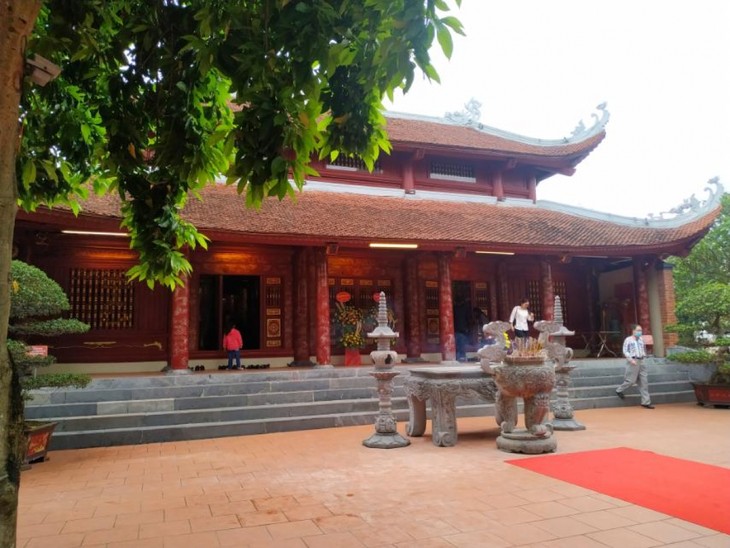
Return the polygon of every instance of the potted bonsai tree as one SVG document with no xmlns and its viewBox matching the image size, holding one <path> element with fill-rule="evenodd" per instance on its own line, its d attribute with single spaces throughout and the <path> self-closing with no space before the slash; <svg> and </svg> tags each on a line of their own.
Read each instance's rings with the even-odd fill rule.
<svg viewBox="0 0 730 548">
<path fill-rule="evenodd" d="M 670 360 L 682 363 L 690 364 L 693 369 L 700 365 L 710 366 L 703 369 L 704 375 L 693 375 L 690 371 L 690 377 L 696 379 L 691 381 L 699 405 L 712 405 L 718 407 L 730 407 L 730 338 L 717 338 L 711 347 L 704 349 L 697 349 L 676 353 L 669 356 Z"/>
<path fill-rule="evenodd" d="M 716 281 L 698 285 L 687 292 L 677 306 L 677 316 L 682 321 L 671 329 L 680 333 L 680 339 L 686 346 L 695 347 L 687 351 L 671 354 L 669 360 L 700 366 L 690 368 L 690 375 L 698 402 L 702 405 L 730 406 L 730 338 L 723 336 L 730 328 L 730 284 Z M 710 334 L 699 340 L 695 334 L 701 331 Z"/>
<path fill-rule="evenodd" d="M 23 389 L 23 395 L 26 400 L 31 398 L 29 390 L 47 387 L 85 387 L 91 380 L 90 375 L 66 373 L 39 373 L 39 369 L 55 363 L 55 358 L 44 351 L 47 347 L 29 346 L 28 341 L 67 334 L 82 333 L 88 331 L 89 325 L 74 319 L 65 319 L 60 316 L 70 309 L 68 298 L 60 286 L 39 269 L 16 259 L 11 264 L 11 303 L 8 348 L 12 364 L 18 371 Z M 48 422 L 26 421 L 26 433 L 29 439 L 26 462 L 43 460 L 46 454 L 48 442 L 56 423 Z"/>
<path fill-rule="evenodd" d="M 685 258 L 672 258 L 676 296 L 676 312 L 678 323 L 671 329 L 679 334 L 680 343 L 691 350 L 668 356 L 672 360 L 692 364 L 688 369 L 699 404 L 730 405 L 730 375 L 728 353 L 730 326 L 730 249 L 727 244 L 730 239 L 730 194 L 725 194 L 722 199 L 722 211 L 709 231 Z"/>
</svg>

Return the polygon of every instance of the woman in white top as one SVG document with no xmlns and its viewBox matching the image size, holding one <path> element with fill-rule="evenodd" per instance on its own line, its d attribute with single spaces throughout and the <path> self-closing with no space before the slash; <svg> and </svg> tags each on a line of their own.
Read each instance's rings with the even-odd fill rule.
<svg viewBox="0 0 730 548">
<path fill-rule="evenodd" d="M 519 305 L 515 306 L 511 312 L 509 322 L 513 329 L 516 337 L 526 339 L 529 337 L 529 330 L 528 321 L 534 321 L 534 315 L 528 310 L 529 306 L 529 299 L 522 299 Z"/>
</svg>

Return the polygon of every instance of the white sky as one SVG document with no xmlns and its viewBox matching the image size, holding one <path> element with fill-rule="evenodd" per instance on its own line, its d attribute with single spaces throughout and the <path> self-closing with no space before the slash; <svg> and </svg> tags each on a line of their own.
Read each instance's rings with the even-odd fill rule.
<svg viewBox="0 0 730 548">
<path fill-rule="evenodd" d="M 472 96 L 480 102 L 483 124 L 537 138 L 560 138 L 569 135 L 581 118 L 590 127 L 595 106 L 606 100 L 611 115 L 605 140 L 580 164 L 572 177 L 554 176 L 538 184 L 538 199 L 553 200 L 616 214 L 639 217 L 668 210 L 693 194 L 704 200 L 706 181 L 717 174 L 728 192 L 730 187 L 730 0 L 650 0 L 618 2 L 578 0 L 463 0 L 461 9 L 454 13 L 465 25 L 467 38 L 457 37 L 451 61 L 446 61 L 435 46 L 434 61 L 442 81 L 441 85 L 418 79 L 405 97 L 397 97 L 388 110 L 438 116 L 461 109 Z"/>
</svg>

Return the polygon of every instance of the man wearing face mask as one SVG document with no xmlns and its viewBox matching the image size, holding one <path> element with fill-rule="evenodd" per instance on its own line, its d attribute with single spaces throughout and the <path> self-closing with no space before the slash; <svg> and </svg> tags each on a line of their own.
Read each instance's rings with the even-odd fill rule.
<svg viewBox="0 0 730 548">
<path fill-rule="evenodd" d="M 654 405 L 651 404 L 651 400 L 648 388 L 648 374 L 644 361 L 646 354 L 645 344 L 642 338 L 642 328 L 639 324 L 632 327 L 632 334 L 626 338 L 623 344 L 623 353 L 627 360 L 624 382 L 616 388 L 616 393 L 619 398 L 625 399 L 624 391 L 637 383 L 641 397 L 641 406 L 647 409 L 654 409 Z"/>
</svg>

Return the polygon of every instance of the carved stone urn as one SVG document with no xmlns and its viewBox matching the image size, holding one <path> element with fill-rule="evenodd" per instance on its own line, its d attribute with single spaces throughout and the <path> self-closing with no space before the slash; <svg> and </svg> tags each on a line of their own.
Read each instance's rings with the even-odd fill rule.
<svg viewBox="0 0 730 548">
<path fill-rule="evenodd" d="M 496 405 L 497 421 L 502 431 L 497 440 L 497 447 L 502 451 L 535 454 L 556 451 L 557 441 L 553 436 L 553 426 L 548 422 L 550 410 L 550 398 L 555 382 L 555 370 L 551 361 L 546 362 L 547 355 L 541 352 L 527 354 L 517 353 L 504 357 L 504 364 L 492 366 L 495 382 L 499 390 Z M 524 428 L 517 428 L 518 414 L 518 397 L 524 401 Z"/>
</svg>

